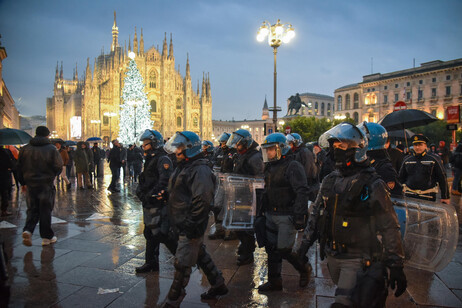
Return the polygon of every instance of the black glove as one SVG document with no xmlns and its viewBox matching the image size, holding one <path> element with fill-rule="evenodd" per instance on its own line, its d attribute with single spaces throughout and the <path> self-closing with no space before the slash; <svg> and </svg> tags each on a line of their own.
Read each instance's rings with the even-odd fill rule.
<svg viewBox="0 0 462 308">
<path fill-rule="evenodd" d="M 391 267 L 389 268 L 390 274 L 389 280 L 390 286 L 392 290 L 395 289 L 395 283 L 396 285 L 395 297 L 398 297 L 402 295 L 405 291 L 407 287 L 407 280 L 403 270 L 403 266 L 394 266 L 396 267 Z"/>
<path fill-rule="evenodd" d="M 306 255 L 309 249 L 312 245 L 312 243 L 306 239 L 301 240 L 301 244 L 297 252 L 299 259 L 303 261 L 304 265 L 305 264 L 308 262 L 308 258 Z"/>
<path fill-rule="evenodd" d="M 292 219 L 293 224 L 296 230 L 304 229 L 306 226 L 306 216 L 304 215 L 297 214 L 293 216 Z"/>
</svg>

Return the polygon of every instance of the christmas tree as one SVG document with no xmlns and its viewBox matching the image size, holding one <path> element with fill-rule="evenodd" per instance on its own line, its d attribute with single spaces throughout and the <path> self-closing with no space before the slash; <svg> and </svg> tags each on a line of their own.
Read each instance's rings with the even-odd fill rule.
<svg viewBox="0 0 462 308">
<path fill-rule="evenodd" d="M 133 57 L 130 61 L 124 80 L 124 85 L 122 95 L 123 103 L 120 107 L 120 114 L 119 141 L 125 145 L 138 141 L 139 136 L 147 129 L 152 129 L 153 123 L 151 119 L 151 108 L 145 92 L 145 85 Z"/>
</svg>

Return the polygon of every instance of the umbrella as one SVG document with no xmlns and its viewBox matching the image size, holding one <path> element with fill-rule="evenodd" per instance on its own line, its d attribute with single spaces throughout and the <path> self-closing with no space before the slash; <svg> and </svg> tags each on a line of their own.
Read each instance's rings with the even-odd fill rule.
<svg viewBox="0 0 462 308">
<path fill-rule="evenodd" d="M 396 139 L 405 140 L 409 139 L 416 134 L 407 129 L 403 130 L 396 130 L 388 132 L 388 137 L 391 139 Z"/>
<path fill-rule="evenodd" d="M 97 137 L 91 137 L 87 139 L 86 142 L 103 142 L 103 140 L 101 138 Z"/>
<path fill-rule="evenodd" d="M 16 129 L 6 128 L 2 129 L 0 129 L 0 145 L 18 145 L 27 144 L 32 138 L 29 134 L 24 131 Z"/>
<path fill-rule="evenodd" d="M 378 123 L 387 129 L 387 131 L 399 130 L 403 130 L 409 128 L 420 126 L 428 124 L 438 120 L 435 116 L 424 111 L 419 110 L 415 109 L 406 109 L 392 112 L 381 119 Z"/>
<path fill-rule="evenodd" d="M 77 145 L 77 142 L 72 140 L 66 140 L 64 143 L 65 146 L 73 146 Z"/>
</svg>

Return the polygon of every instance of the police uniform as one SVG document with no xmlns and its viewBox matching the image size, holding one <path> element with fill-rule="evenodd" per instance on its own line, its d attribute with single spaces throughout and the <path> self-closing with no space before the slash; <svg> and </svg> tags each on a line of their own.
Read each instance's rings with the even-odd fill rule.
<svg viewBox="0 0 462 308">
<path fill-rule="evenodd" d="M 146 153 L 144 169 L 139 178 L 139 184 L 136 191 L 138 198 L 142 201 L 143 211 L 143 218 L 145 227 L 143 232 L 146 240 L 146 247 L 145 258 L 146 264 L 142 267 L 137 268 L 137 272 L 142 272 L 150 270 L 158 270 L 159 266 L 159 244 L 163 242 L 174 256 L 177 245 L 177 241 L 176 237 L 170 230 L 167 212 L 167 206 L 165 198 L 158 200 L 155 196 L 162 192 L 167 190 L 169 178 L 172 172 L 172 163 L 162 148 Z"/>
<path fill-rule="evenodd" d="M 402 186 L 399 182 L 398 175 L 393 166 L 392 163 L 387 154 L 387 150 L 374 150 L 367 153 L 371 161 L 371 166 L 375 169 L 377 173 L 387 185 L 390 192 L 393 196 L 402 197 L 403 193 Z"/>
<path fill-rule="evenodd" d="M 265 170 L 265 189 L 263 195 L 263 204 L 266 221 L 266 243 L 265 248 L 268 255 L 268 283 L 259 287 L 259 291 L 278 290 L 282 289 L 281 267 L 282 269 L 282 259 L 286 259 L 300 274 L 300 286 L 303 287 L 308 283 L 308 277 L 311 270 L 311 266 L 306 266 L 292 250 L 294 244 L 297 231 L 294 225 L 294 221 L 304 221 L 303 217 L 307 216 L 308 189 L 306 177 L 301 164 L 293 159 L 293 155 L 287 157 L 283 157 L 277 161 L 267 163 Z"/>
<path fill-rule="evenodd" d="M 441 199 L 449 199 L 449 192 L 447 180 L 441 160 L 436 155 L 429 153 L 426 150 L 420 154 L 413 153 L 412 155 L 408 155 L 404 160 L 399 175 L 399 181 L 403 184 L 405 193 L 406 196 L 430 201 L 435 201 L 438 190 L 437 182 L 441 191 Z M 427 143 L 428 139 L 422 135 L 415 135 L 413 138 L 413 143 L 423 142 Z"/>
<path fill-rule="evenodd" d="M 254 140 L 252 144 L 245 153 L 241 154 L 237 154 L 236 159 L 235 157 L 233 172 L 239 174 L 254 176 L 259 176 L 263 175 L 264 166 L 261 153 L 257 149 L 258 145 Z M 238 250 L 238 265 L 242 265 L 250 263 L 253 261 L 253 253 L 255 250 L 255 240 L 254 235 L 252 231 L 236 231 L 236 235 L 240 241 L 240 244 Z"/>
</svg>

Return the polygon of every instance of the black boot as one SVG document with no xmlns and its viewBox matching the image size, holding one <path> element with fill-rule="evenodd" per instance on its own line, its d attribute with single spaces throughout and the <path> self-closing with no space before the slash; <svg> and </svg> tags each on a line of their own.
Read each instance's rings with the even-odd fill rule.
<svg viewBox="0 0 462 308">
<path fill-rule="evenodd" d="M 299 286 L 304 287 L 308 284 L 310 275 L 312 271 L 312 269 L 311 264 L 307 263 L 308 264 L 304 264 L 302 260 L 300 259 L 296 253 L 291 252 L 287 254 L 286 253 L 285 258 L 300 274 Z"/>
<path fill-rule="evenodd" d="M 154 272 L 158 272 L 159 270 L 159 264 L 157 263 L 152 264 L 148 263 L 146 263 L 139 267 L 136 267 L 135 269 L 136 273 L 141 273 Z"/>
<path fill-rule="evenodd" d="M 205 293 L 201 294 L 201 298 L 207 300 L 216 298 L 216 296 L 224 295 L 228 293 L 228 288 L 226 287 L 224 279 L 221 272 L 216 266 L 208 253 L 207 253 L 205 245 L 202 245 L 199 252 L 197 265 L 205 274 L 208 280 L 212 287 Z"/>
<path fill-rule="evenodd" d="M 224 282 L 222 284 L 216 287 L 212 287 L 206 292 L 201 294 L 201 299 L 206 300 L 214 299 L 218 296 L 220 296 L 224 295 L 228 293 L 228 289 Z"/>
<path fill-rule="evenodd" d="M 191 268 L 182 266 L 178 264 L 176 259 L 174 264 L 175 272 L 173 281 L 167 296 L 166 307 L 179 307 L 186 294 L 185 289 L 188 283 L 190 278 Z"/>
<path fill-rule="evenodd" d="M 281 274 L 282 266 L 282 262 L 277 262 L 279 263 L 268 263 L 268 282 L 265 283 L 259 286 L 258 289 L 259 292 L 278 291 L 282 290 L 282 281 Z"/>
</svg>

